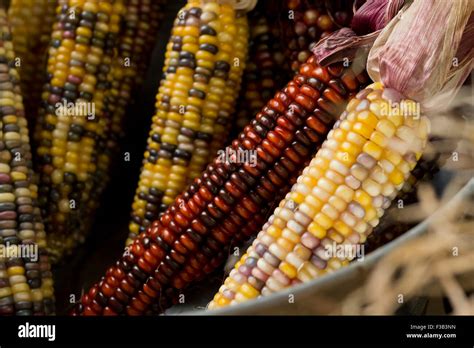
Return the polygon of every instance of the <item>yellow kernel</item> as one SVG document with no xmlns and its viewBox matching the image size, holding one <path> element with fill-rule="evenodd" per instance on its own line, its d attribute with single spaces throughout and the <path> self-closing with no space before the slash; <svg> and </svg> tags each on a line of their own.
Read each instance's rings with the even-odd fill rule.
<svg viewBox="0 0 474 348">
<path fill-rule="evenodd" d="M 364 207 L 366 207 L 370 205 L 372 201 L 372 198 L 363 190 L 357 190 L 355 193 L 355 201 L 362 205 Z"/>
<path fill-rule="evenodd" d="M 305 199 L 305 202 L 311 206 L 312 208 L 320 210 L 319 209 L 322 207 L 323 203 L 323 202 L 312 195 L 308 195 Z"/>
<path fill-rule="evenodd" d="M 321 211 L 331 219 L 334 220 L 338 217 L 338 210 L 335 209 L 331 204 L 327 203 L 322 207 Z M 334 195 L 333 197 L 335 197 Z"/>
<path fill-rule="evenodd" d="M 300 239 L 299 235 L 288 228 L 285 228 L 282 233 L 282 237 L 283 237 L 292 243 L 296 244 L 297 243 L 301 240 Z"/>
<path fill-rule="evenodd" d="M 404 181 L 404 176 L 402 172 L 396 169 L 395 169 L 389 174 L 388 178 L 395 186 L 402 184 Z"/>
<path fill-rule="evenodd" d="M 368 127 L 372 128 L 372 129 L 376 127 L 378 120 L 378 118 L 372 113 L 369 111 L 366 110 L 359 112 L 357 116 L 358 121 L 362 122 L 364 124 Z"/>
<path fill-rule="evenodd" d="M 318 223 L 318 225 L 327 230 L 328 229 L 332 226 L 333 222 L 333 220 L 323 213 L 318 213 L 315 217 L 314 221 L 317 223 Z"/>
<path fill-rule="evenodd" d="M 322 187 L 325 191 L 331 194 L 335 191 L 337 187 L 336 186 L 333 182 L 328 179 L 324 177 L 322 177 L 318 182 L 318 186 Z"/>
<path fill-rule="evenodd" d="M 362 136 L 366 139 L 369 139 L 373 129 L 360 122 L 356 122 L 358 123 L 355 123 L 353 129 L 356 133 L 361 135 Z"/>
<path fill-rule="evenodd" d="M 313 162 L 314 160 L 313 166 L 317 166 L 319 168 L 324 171 L 329 167 L 329 160 L 326 159 L 321 156 L 317 155 L 314 159 Z M 314 176 L 317 178 L 320 178 L 316 176 Z"/>
<path fill-rule="evenodd" d="M 352 98 L 348 104 L 347 103 L 346 111 L 348 112 L 352 112 L 357 107 L 360 102 L 360 100 L 356 98 Z"/>
<path fill-rule="evenodd" d="M 365 144 L 366 140 L 360 135 L 354 132 L 348 132 L 347 135 L 347 140 L 353 144 L 357 146 L 361 147 Z"/>
<path fill-rule="evenodd" d="M 279 238 L 281 234 L 281 229 L 273 225 L 270 225 L 267 230 L 267 234 L 268 234 L 274 238 Z"/>
<path fill-rule="evenodd" d="M 320 226 L 315 222 L 313 220 L 308 227 L 308 232 L 309 232 L 315 237 L 319 239 L 323 239 L 326 235 L 327 231 Z"/>
<path fill-rule="evenodd" d="M 311 176 L 307 175 L 304 175 L 302 178 L 302 183 L 306 185 L 307 187 L 312 188 L 317 185 L 317 180 Z"/>
<path fill-rule="evenodd" d="M 25 271 L 25 269 L 23 267 L 19 266 L 12 266 L 7 269 L 7 272 L 10 277 L 12 276 L 19 275 L 24 275 Z"/>
<path fill-rule="evenodd" d="M 394 114 L 393 112 L 386 118 L 391 122 L 397 127 L 401 126 L 404 122 L 404 116 L 397 113 L 398 114 Z"/>
<path fill-rule="evenodd" d="M 316 163 L 315 165 L 310 165 L 310 166 L 307 173 L 310 176 L 315 179 L 319 179 L 322 175 L 323 177 L 323 172 L 319 169 L 316 167 Z"/>
<path fill-rule="evenodd" d="M 383 151 L 383 149 L 379 146 L 374 143 L 375 142 L 369 141 L 363 146 L 363 151 L 376 159 L 378 159 L 377 160 L 381 158 Z"/>
<path fill-rule="evenodd" d="M 306 247 L 301 244 L 297 244 L 294 249 L 293 252 L 294 254 L 303 260 L 306 260 L 310 258 L 312 254 L 312 251 Z"/>
<path fill-rule="evenodd" d="M 369 88 L 370 88 L 374 90 L 383 90 L 383 88 L 384 88 L 382 83 L 380 82 L 375 82 L 366 87 Z"/>
<path fill-rule="evenodd" d="M 349 235 L 352 231 L 350 227 L 348 226 L 343 222 L 339 220 L 337 220 L 334 224 L 334 229 L 338 231 L 340 233 L 345 237 L 349 236 Z"/>
<path fill-rule="evenodd" d="M 329 200 L 328 202 L 336 209 L 340 212 L 344 211 L 345 207 L 346 209 L 347 204 L 346 202 L 337 196 L 335 195 L 333 195 Z"/>
<path fill-rule="evenodd" d="M 353 123 L 349 121 L 346 119 L 344 120 L 340 123 L 339 128 L 346 131 L 350 131 L 353 126 Z"/>
<path fill-rule="evenodd" d="M 282 229 L 286 226 L 286 220 L 285 220 L 281 218 L 276 216 L 276 213 L 273 222 L 272 226 L 273 225 Z M 300 208 L 301 210 L 301 205 Z"/>
<path fill-rule="evenodd" d="M 339 151 L 336 154 L 336 159 L 340 161 L 344 165 L 349 167 L 351 165 L 355 162 L 355 157 L 347 152 L 343 152 Z"/>
<path fill-rule="evenodd" d="M 234 291 L 234 292 L 238 290 L 240 286 L 240 284 L 235 281 L 232 277 L 227 277 L 227 278 L 224 283 L 225 286 L 230 290 Z"/>
<path fill-rule="evenodd" d="M 253 287 L 250 284 L 246 283 L 240 287 L 239 292 L 243 295 L 248 298 L 254 298 L 258 296 L 259 294 L 259 292 Z"/>
<path fill-rule="evenodd" d="M 351 201 L 354 194 L 354 190 L 345 185 L 340 185 L 336 190 L 335 195 L 336 195 L 341 198 L 348 203 Z"/>
<path fill-rule="evenodd" d="M 285 261 L 284 261 L 280 263 L 279 268 L 288 278 L 293 279 L 296 277 L 297 273 L 297 272 L 296 268 Z"/>
<path fill-rule="evenodd" d="M 290 199 L 294 201 L 295 203 L 300 204 L 304 201 L 305 197 L 304 195 L 298 192 L 294 192 L 294 191 L 290 193 Z"/>
<path fill-rule="evenodd" d="M 292 251 L 294 247 L 294 243 L 293 243 L 285 238 L 279 238 L 278 237 L 277 244 L 283 248 L 288 252 L 290 252 Z"/>
<path fill-rule="evenodd" d="M 347 115 L 346 120 L 350 121 L 351 122 L 355 122 L 357 119 L 357 113 L 354 111 L 351 112 Z"/>
<path fill-rule="evenodd" d="M 360 152 L 360 148 L 357 146 L 356 146 L 350 142 L 346 141 L 345 141 L 341 144 L 341 148 L 343 151 L 352 155 L 356 155 Z"/>
<path fill-rule="evenodd" d="M 394 151 L 387 148 L 386 150 L 385 148 L 385 153 L 384 155 L 388 161 L 389 160 L 393 165 L 397 165 L 401 162 L 402 158 L 398 153 Z"/>
<path fill-rule="evenodd" d="M 338 140 L 340 142 L 344 141 L 346 138 L 347 132 L 339 128 L 335 128 L 337 129 L 334 129 L 332 135 L 333 139 Z"/>
<path fill-rule="evenodd" d="M 316 277 L 322 273 L 319 269 L 310 262 L 306 261 L 299 267 L 298 272 L 298 279 L 302 280 L 303 281 L 307 281 L 312 279 Z"/>
<path fill-rule="evenodd" d="M 371 136 L 370 139 L 370 140 L 379 146 L 384 148 L 385 147 L 387 146 L 388 141 L 386 137 L 380 132 L 376 131 L 374 131 Z"/>
<path fill-rule="evenodd" d="M 367 207 L 366 208 L 366 213 L 364 217 L 365 222 L 366 221 L 369 221 L 377 217 L 377 213 L 375 209 L 371 206 Z"/>
<path fill-rule="evenodd" d="M 214 300 L 217 304 L 217 305 L 222 307 L 228 305 L 230 302 L 230 300 L 225 297 L 221 295 L 218 299 L 214 299 Z"/>
<path fill-rule="evenodd" d="M 340 244 L 344 242 L 344 237 L 334 229 L 330 229 L 328 232 L 328 238 L 329 238 L 335 242 L 335 243 Z"/>
<path fill-rule="evenodd" d="M 317 210 L 305 202 L 299 206 L 299 210 L 308 216 L 308 217 L 313 218 L 316 214 Z"/>
</svg>

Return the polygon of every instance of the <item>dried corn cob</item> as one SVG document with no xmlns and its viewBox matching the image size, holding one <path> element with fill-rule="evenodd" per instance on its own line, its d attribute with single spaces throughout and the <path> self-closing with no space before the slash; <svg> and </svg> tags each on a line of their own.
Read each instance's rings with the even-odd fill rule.
<svg viewBox="0 0 474 348">
<path fill-rule="evenodd" d="M 347 25 L 350 19 L 350 1 L 345 2 L 345 6 L 338 13 L 339 23 L 335 24 L 328 11 L 323 0 L 306 1 L 302 0 L 286 0 L 283 7 L 282 20 L 283 25 L 282 30 L 284 46 L 292 69 L 296 72 L 301 64 L 306 61 L 311 54 L 310 47 L 328 34 L 337 29 L 337 25 Z"/>
<path fill-rule="evenodd" d="M 162 10 L 163 0 L 152 2 L 148 0 L 131 0 L 126 2 L 122 28 L 118 41 L 118 54 L 113 59 L 107 79 L 109 86 L 105 93 L 103 111 L 105 120 L 109 120 L 97 145 L 97 152 L 103 159 L 99 160 L 100 166 L 97 173 L 93 178 L 94 185 L 91 190 L 91 204 L 85 206 L 86 210 L 80 214 L 89 217 L 93 216 L 99 204 L 102 194 L 107 186 L 112 168 L 111 160 L 117 159 L 120 148 L 120 141 L 124 135 L 124 120 L 128 105 L 132 100 L 133 93 L 141 82 L 154 46 L 154 42 L 159 27 Z M 88 231 L 90 226 L 86 226 L 83 230 Z M 93 219 L 89 218 L 87 222 L 92 223 Z"/>
<path fill-rule="evenodd" d="M 226 145 L 232 126 L 235 114 L 235 106 L 241 87 L 242 76 L 244 69 L 240 62 L 245 62 L 247 54 L 247 45 L 248 31 L 247 20 L 245 17 L 245 26 L 241 24 L 238 37 L 245 38 L 245 42 L 241 43 L 240 48 L 235 48 L 235 52 L 237 56 L 234 60 L 234 64 L 232 65 L 228 80 L 225 87 L 218 118 L 216 119 L 216 123 L 213 132 L 212 139 L 208 147 L 201 143 L 203 156 L 206 151 L 208 153 L 207 160 L 203 163 L 199 161 L 192 161 L 198 157 L 193 157 L 190 163 L 191 177 L 187 184 L 191 183 L 191 180 L 199 176 L 207 164 L 212 161 L 218 151 Z"/>
<path fill-rule="evenodd" d="M 163 12 L 163 5 L 166 0 L 128 0 L 125 5 L 125 12 L 123 20 L 123 27 L 120 32 L 118 44 L 118 53 L 113 62 L 110 73 L 110 81 L 111 85 L 107 95 L 106 112 L 111 115 L 110 132 L 108 136 L 110 142 L 109 147 L 115 148 L 124 134 L 124 127 L 123 122 L 127 107 L 132 99 L 132 95 L 140 83 L 141 84 L 149 62 L 159 28 L 160 22 Z"/>
<path fill-rule="evenodd" d="M 127 6 L 127 11 L 125 17 L 125 22 L 129 33 L 135 35 L 130 35 L 131 53 L 135 57 L 131 63 L 136 62 L 137 68 L 137 73 L 135 77 L 135 83 L 138 87 L 143 83 L 145 74 L 148 67 L 152 51 L 155 46 L 158 31 L 164 12 L 164 6 L 168 0 L 129 0 Z"/>
<path fill-rule="evenodd" d="M 133 205 L 128 244 L 156 218 L 192 180 L 200 174 L 217 149 L 223 146 L 238 93 L 247 50 L 247 22 L 245 16 L 235 12 L 231 5 L 220 5 L 215 1 L 205 3 L 195 0 L 190 0 L 178 15 L 167 50 L 163 76 L 157 97 L 157 111 L 154 117 L 139 183 Z"/>
<path fill-rule="evenodd" d="M 54 310 L 53 283 L 46 249 L 46 237 L 37 202 L 37 188 L 32 167 L 32 158 L 27 125 L 20 88 L 19 74 L 15 67 L 15 56 L 5 11 L 0 8 L 0 165 L 0 245 L 2 249 L 0 260 L 0 315 L 39 315 L 52 314 Z"/>
<path fill-rule="evenodd" d="M 48 234 L 48 247 L 54 262 L 61 258 L 65 251 L 69 251 L 84 238 L 84 231 L 88 224 L 88 216 L 81 214 L 88 209 L 84 206 L 97 204 L 91 198 L 91 191 L 97 171 L 108 166 L 108 157 L 97 152 L 109 121 L 104 114 L 104 98 L 110 83 L 108 74 L 116 47 L 120 21 L 124 8 L 122 0 L 93 1 L 68 0 L 59 8 L 58 21 L 54 26 L 48 61 L 48 79 L 43 95 L 45 107 L 40 110 L 35 139 L 38 143 L 37 153 L 40 178 L 40 203 Z"/>
<path fill-rule="evenodd" d="M 175 200 L 165 213 L 132 243 L 119 261 L 107 271 L 106 276 L 83 296 L 80 304 L 75 307 L 73 314 L 98 315 L 128 314 L 135 315 L 158 310 L 171 303 L 174 295 L 195 280 L 213 271 L 226 257 L 229 246 L 257 232 L 266 215 L 266 206 L 271 207 L 283 197 L 285 188 L 298 174 L 320 143 L 348 100 L 368 79 L 364 73 L 356 75 L 351 68 L 344 69 L 340 66 L 322 68 L 315 63 L 315 59 L 311 57 L 306 64 L 302 65 L 300 73 L 280 92 L 271 100 L 228 148 L 243 153 L 253 151 L 257 154 L 255 166 L 248 162 L 221 162 L 218 157 L 187 190 Z M 249 223 L 250 216 L 255 223 Z"/>
<path fill-rule="evenodd" d="M 46 78 L 44 71 L 47 59 L 47 51 L 55 15 L 57 0 L 11 0 L 8 12 L 9 19 L 11 24 L 16 57 L 15 66 L 17 66 L 21 77 L 21 88 L 23 92 L 26 114 L 31 130 L 36 119 L 36 115 L 41 99 L 42 88 Z"/>
<path fill-rule="evenodd" d="M 243 77 L 241 94 L 237 103 L 237 112 L 234 129 L 236 135 L 242 130 L 271 98 L 277 90 L 282 88 L 290 75 L 289 69 L 286 65 L 285 59 L 279 39 L 280 34 L 277 26 L 271 25 L 268 15 L 263 7 L 263 3 L 259 3 L 260 7 L 248 14 L 250 31 L 249 52 L 246 66 Z"/>
<path fill-rule="evenodd" d="M 240 303 L 261 295 L 265 296 L 295 284 L 307 281 L 344 266 L 355 256 L 350 253 L 342 255 L 334 250 L 336 244 L 351 246 L 364 242 L 406 181 L 417 162 L 426 143 L 429 124 L 427 118 L 418 114 L 402 115 L 395 110 L 391 112 L 389 101 L 400 102 L 402 107 L 411 107 L 417 104 L 410 100 L 402 100 L 393 89 L 384 89 L 380 83 L 375 83 L 361 92 L 348 104 L 347 108 L 316 155 L 276 210 L 247 252 L 235 266 L 209 306 L 213 308 Z"/>
</svg>

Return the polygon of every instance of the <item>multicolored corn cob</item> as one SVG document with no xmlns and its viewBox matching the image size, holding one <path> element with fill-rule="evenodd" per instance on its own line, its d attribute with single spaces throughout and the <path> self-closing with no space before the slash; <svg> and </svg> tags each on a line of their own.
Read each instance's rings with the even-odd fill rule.
<svg viewBox="0 0 474 348">
<path fill-rule="evenodd" d="M 261 296 L 265 296 L 298 283 L 305 282 L 346 265 L 355 256 L 355 252 L 340 252 L 335 249 L 342 246 L 352 247 L 364 242 L 409 177 L 419 158 L 427 141 L 429 126 L 428 119 L 416 112 L 402 116 L 399 110 L 418 110 L 414 101 L 403 99 L 392 89 L 384 89 L 380 83 L 374 83 L 359 93 L 349 103 L 341 118 L 329 133 L 326 141 L 269 220 L 246 253 L 237 263 L 209 306 L 210 309 L 236 304 Z M 401 104 L 399 109 L 391 109 L 391 101 Z"/>
<path fill-rule="evenodd" d="M 198 177 L 219 149 L 223 146 L 230 128 L 245 62 L 247 50 L 248 27 L 245 15 L 235 11 L 231 5 L 225 4 L 221 5 L 216 1 L 203 2 L 196 0 L 189 0 L 187 4 L 178 14 L 167 49 L 163 77 L 156 99 L 156 110 L 145 154 L 140 179 L 132 209 L 132 216 L 128 244 L 167 208 L 194 178 Z"/>
<path fill-rule="evenodd" d="M 133 96 L 141 83 L 150 59 L 163 11 L 164 0 L 152 2 L 148 0 L 128 0 L 125 5 L 125 12 L 118 40 L 117 53 L 113 59 L 106 80 L 108 87 L 104 95 L 103 120 L 107 121 L 104 125 L 104 130 L 97 144 L 97 153 L 100 165 L 96 174 L 92 179 L 94 184 L 91 190 L 91 201 L 79 215 L 89 217 L 83 231 L 89 231 L 96 211 L 101 201 L 101 197 L 108 184 L 115 160 L 119 158 L 120 145 L 125 133 L 124 123 L 128 105 L 133 101 Z"/>
<path fill-rule="evenodd" d="M 278 90 L 282 88 L 290 75 L 290 70 L 285 61 L 285 57 L 281 46 L 279 28 L 271 22 L 269 15 L 265 11 L 264 2 L 258 4 L 259 7 L 248 14 L 250 31 L 249 52 L 246 66 L 243 77 L 241 93 L 237 103 L 237 113 L 233 129 L 236 135 L 247 125 L 273 95 Z"/>
<path fill-rule="evenodd" d="M 129 37 L 128 42 L 122 41 L 121 47 L 125 50 L 125 45 L 129 44 L 130 58 L 132 56 L 131 63 L 136 65 L 135 85 L 139 86 L 143 83 L 149 64 L 150 58 L 156 42 L 158 31 L 164 16 L 164 7 L 169 0 L 127 0 L 126 6 L 127 10 L 125 16 L 125 28 L 122 35 Z"/>
<path fill-rule="evenodd" d="M 152 223 L 147 230 L 139 235 L 116 264 L 108 270 L 105 276 L 86 293 L 73 311 L 73 315 L 114 315 L 118 314 L 137 315 L 161 310 L 172 303 L 175 294 L 216 269 L 228 257 L 228 248 L 258 232 L 269 211 L 284 195 L 325 137 L 331 126 L 343 110 L 347 102 L 368 80 L 366 75 L 341 66 L 319 67 L 312 56 L 301 68 L 300 73 L 282 90 L 275 95 L 227 149 L 237 152 L 255 154 L 256 161 L 222 161 L 217 157 L 183 194 L 179 196 L 160 218 Z"/>
<path fill-rule="evenodd" d="M 346 1 L 339 12 L 337 10 L 337 22 L 334 22 L 326 7 L 326 0 L 313 0 L 309 1 L 303 0 L 285 0 L 283 6 L 283 10 L 281 17 L 283 40 L 285 51 L 291 67 L 295 72 L 298 71 L 300 65 L 306 61 L 308 57 L 312 55 L 311 50 L 312 45 L 338 28 L 338 26 L 344 26 L 348 25 L 350 21 L 351 1 Z"/>
<path fill-rule="evenodd" d="M 12 39 L 5 10 L 0 9 L 0 169 L 0 245 L 1 249 L 0 264 L 0 315 L 48 315 L 54 313 L 53 281 L 46 249 L 46 237 L 37 202 L 38 189 L 32 167 L 32 158 L 27 125 L 20 88 L 20 77 L 15 65 L 16 56 L 13 49 Z"/>
<path fill-rule="evenodd" d="M 94 178 L 101 175 L 99 171 L 109 166 L 109 157 L 98 152 L 102 146 L 100 142 L 106 135 L 107 126 L 110 121 L 104 114 L 105 95 L 110 85 L 110 71 L 117 44 L 120 22 L 124 12 L 123 0 L 86 1 L 70 0 L 58 8 L 58 22 L 54 25 L 48 60 L 48 80 L 43 93 L 44 106 L 40 110 L 35 136 L 37 144 L 37 163 L 40 176 L 40 204 L 47 230 L 49 252 L 54 261 L 59 260 L 64 253 L 71 250 L 77 243 L 82 241 L 87 229 L 89 216 L 82 213 L 88 210 L 87 205 L 98 204 L 91 198 L 91 191 L 94 186 Z"/>
<path fill-rule="evenodd" d="M 18 69 L 21 79 L 21 88 L 23 93 L 26 115 L 30 129 L 33 129 L 41 99 L 42 88 L 46 80 L 46 75 L 44 72 L 47 60 L 47 50 L 49 43 L 58 2 L 57 0 L 11 0 L 8 11 L 8 15 L 12 31 L 16 57 L 15 65 Z"/>
</svg>

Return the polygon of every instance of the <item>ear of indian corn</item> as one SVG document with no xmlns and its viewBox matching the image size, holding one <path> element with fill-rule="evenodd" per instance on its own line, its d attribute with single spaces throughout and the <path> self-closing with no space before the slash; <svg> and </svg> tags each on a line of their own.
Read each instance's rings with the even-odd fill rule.
<svg viewBox="0 0 474 348">
<path fill-rule="evenodd" d="M 346 265 L 357 254 L 352 250 L 339 253 L 337 247 L 353 247 L 364 242 L 408 178 L 420 157 L 427 140 L 429 124 L 426 117 L 414 112 L 403 116 L 399 110 L 415 110 L 416 103 L 410 100 L 401 100 L 393 90 L 386 89 L 379 83 L 374 83 L 351 100 L 341 118 L 329 133 L 326 141 L 271 217 L 265 227 L 229 275 L 209 306 L 210 309 L 240 303 L 259 296 L 265 296 L 295 284 L 305 282 Z M 392 102 L 399 103 L 400 109 L 391 109 Z"/>
<path fill-rule="evenodd" d="M 282 26 L 281 32 L 287 58 L 293 71 L 298 71 L 300 65 L 306 61 L 311 54 L 311 46 L 338 28 L 336 26 L 347 26 L 350 21 L 351 6 L 352 2 L 343 0 L 343 6 L 339 6 L 339 11 L 335 11 L 333 19 L 329 14 L 326 4 L 335 4 L 334 0 L 328 2 L 324 0 L 314 0 L 310 1 L 298 0 L 284 0 L 283 3 L 280 22 Z"/>
<path fill-rule="evenodd" d="M 125 2 L 125 11 L 117 44 L 117 53 L 112 59 L 104 84 L 107 88 L 104 92 L 103 120 L 107 122 L 103 123 L 103 130 L 97 144 L 97 156 L 100 156 L 96 174 L 92 177 L 93 184 L 90 195 L 90 203 L 84 206 L 79 216 L 87 216 L 86 225 L 83 229 L 84 233 L 90 230 L 94 215 L 101 201 L 101 197 L 107 186 L 116 161 L 119 157 L 120 145 L 125 133 L 125 118 L 128 104 L 133 100 L 133 96 L 141 83 L 151 55 L 159 26 L 164 1 L 140 0 L 131 0 Z"/>
<path fill-rule="evenodd" d="M 281 45 L 279 27 L 274 24 L 272 19 L 269 14 L 265 11 L 264 3 L 260 1 L 257 8 L 248 14 L 250 31 L 249 52 L 242 82 L 241 94 L 237 102 L 237 113 L 235 119 L 235 125 L 233 131 L 237 134 L 242 130 L 271 98 L 277 90 L 282 88 L 290 75 L 290 70 L 286 63 Z"/>
<path fill-rule="evenodd" d="M 109 73 L 110 77 L 110 87 L 108 91 L 106 106 L 111 119 L 109 136 L 107 140 L 111 142 L 108 146 L 116 149 L 125 132 L 123 122 L 127 107 L 133 99 L 133 95 L 141 84 L 148 66 L 152 51 L 155 46 L 155 42 L 156 38 L 163 14 L 163 6 L 166 0 L 128 0 L 125 4 L 125 12 L 123 18 L 122 28 L 119 34 L 118 43 L 118 53 L 114 59 Z"/>
<path fill-rule="evenodd" d="M 169 0 L 128 0 L 126 4 L 125 23 L 126 28 L 125 33 L 129 38 L 128 44 L 130 44 L 130 53 L 131 63 L 136 65 L 135 84 L 138 88 L 143 82 L 149 65 L 150 57 L 155 45 L 159 28 L 164 15 L 164 7 Z M 124 42 L 121 40 L 123 49 Z"/>
<path fill-rule="evenodd" d="M 215 154 L 218 149 L 224 145 L 231 122 L 246 57 L 248 30 L 246 17 L 227 4 L 219 5 L 216 1 L 204 2 L 190 0 L 180 12 L 175 22 L 165 58 L 164 74 L 156 99 L 156 110 L 145 153 L 141 175 L 132 209 L 132 218 L 127 245 L 156 218 L 192 180 L 199 175 Z"/>
<path fill-rule="evenodd" d="M 48 47 L 56 10 L 57 0 L 11 0 L 8 11 L 8 15 L 11 26 L 16 57 L 15 66 L 17 67 L 21 77 L 21 87 L 23 94 L 26 114 L 30 128 L 32 129 L 36 119 L 36 115 L 41 99 L 42 88 L 46 78 L 45 70 L 47 58 L 47 49 Z"/>
<path fill-rule="evenodd" d="M 47 230 L 48 246 L 52 259 L 56 261 L 83 239 L 89 216 L 80 213 L 88 209 L 84 206 L 97 204 L 91 198 L 91 190 L 98 171 L 108 166 L 109 158 L 97 152 L 101 147 L 100 142 L 104 135 L 109 121 L 104 114 L 105 95 L 109 86 L 109 72 L 116 47 L 120 21 L 124 8 L 122 0 L 94 1 L 90 0 L 82 1 L 70 0 L 64 2 L 58 9 L 58 22 L 54 25 L 47 66 L 48 78 L 43 94 L 44 106 L 40 110 L 35 136 L 37 143 L 38 172 L 40 173 L 40 204 Z"/>
<path fill-rule="evenodd" d="M 32 169 L 32 158 L 27 125 L 20 88 L 20 77 L 15 64 L 16 55 L 14 51 L 7 16 L 4 10 L 0 8 L 0 165 L 0 245 L 1 249 L 0 266 L 0 315 L 48 315 L 54 313 L 53 283 L 46 248 L 46 237 L 37 202 L 37 193 L 36 178 Z"/>
<path fill-rule="evenodd" d="M 357 74 L 350 68 L 344 68 L 340 65 L 323 68 L 316 64 L 315 59 L 311 57 L 287 86 L 275 95 L 225 151 L 255 154 L 255 161 L 222 161 L 217 157 L 185 192 L 179 196 L 160 218 L 152 223 L 145 232 L 140 234 L 114 266 L 108 269 L 106 275 L 86 293 L 72 313 L 76 315 L 138 315 L 162 310 L 172 303 L 176 295 L 190 284 L 215 270 L 227 258 L 229 247 L 254 234 L 260 229 L 269 209 L 284 196 L 285 191 L 311 157 L 350 98 L 368 81 L 364 73 Z"/>
</svg>

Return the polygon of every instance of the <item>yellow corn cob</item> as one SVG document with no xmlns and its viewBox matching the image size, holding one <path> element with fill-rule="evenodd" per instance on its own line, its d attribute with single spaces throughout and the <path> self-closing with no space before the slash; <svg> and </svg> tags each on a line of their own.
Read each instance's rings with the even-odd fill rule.
<svg viewBox="0 0 474 348">
<path fill-rule="evenodd" d="M 2 249 L 0 260 L 0 315 L 39 315 L 52 314 L 54 310 L 53 284 L 48 257 L 45 251 L 46 245 L 46 237 L 37 202 L 37 192 L 36 179 L 32 169 L 32 158 L 28 132 L 20 86 L 20 79 L 14 63 L 17 57 L 14 52 L 6 12 L 0 8 L 0 34 L 1 38 L 0 59 L 0 185 L 0 212 L 1 218 L 0 245 Z"/>
<path fill-rule="evenodd" d="M 223 93 L 220 105 L 217 119 L 215 120 L 212 140 L 210 146 L 202 146 L 203 152 L 208 151 L 208 158 L 206 163 L 195 163 L 191 160 L 190 167 L 191 180 L 200 176 L 206 164 L 213 160 L 216 154 L 227 142 L 233 121 L 233 117 L 236 111 L 235 108 L 236 100 L 241 89 L 241 83 L 248 51 L 248 42 L 249 32 L 247 18 L 242 13 L 240 17 L 236 18 L 236 31 L 233 36 L 233 52 L 234 56 L 230 64 L 230 70 Z M 224 32 L 231 33 L 233 29 L 227 25 L 224 28 Z"/>
<path fill-rule="evenodd" d="M 17 66 L 21 77 L 21 86 L 23 93 L 27 119 L 31 128 L 34 122 L 41 98 L 42 87 L 45 81 L 44 66 L 45 68 L 47 57 L 47 51 L 55 15 L 57 0 L 11 0 L 8 13 L 12 31 L 16 57 L 15 66 Z"/>
<path fill-rule="evenodd" d="M 235 11 L 231 5 L 210 1 L 189 0 L 176 19 L 165 57 L 164 75 L 156 99 L 156 113 L 153 119 L 139 183 L 133 205 L 128 244 L 155 219 L 194 178 L 198 177 L 217 149 L 223 145 L 226 130 L 233 112 L 245 63 L 248 31 L 246 17 Z"/>
<path fill-rule="evenodd" d="M 329 134 L 321 148 L 269 220 L 246 253 L 237 264 L 209 305 L 209 309 L 240 303 L 259 296 L 265 296 L 297 283 L 305 282 L 346 265 L 354 257 L 354 253 L 340 253 L 335 246 L 354 246 L 364 242 L 404 184 L 420 157 L 427 140 L 429 124 L 427 118 L 418 114 L 402 115 L 398 112 L 405 107 L 413 107 L 417 104 L 410 100 L 401 100 L 399 109 L 390 108 L 389 98 L 399 98 L 394 90 L 386 89 L 379 83 L 374 83 L 358 94 L 348 105 L 345 112 Z"/>
<path fill-rule="evenodd" d="M 55 262 L 66 252 L 70 250 L 83 239 L 89 216 L 82 213 L 89 210 L 86 206 L 96 204 L 90 195 L 98 169 L 109 167 L 108 158 L 98 152 L 100 148 L 99 142 L 104 136 L 109 120 L 104 112 L 105 95 L 109 87 L 110 81 L 109 71 L 116 48 L 121 19 L 124 12 L 123 0 L 98 1 L 94 0 L 70 0 L 64 2 L 58 9 L 58 22 L 54 25 L 49 53 L 47 70 L 50 77 L 43 92 L 45 107 L 40 110 L 35 139 L 38 143 L 37 152 L 40 181 L 40 203 L 48 234 L 48 247 Z"/>
</svg>

